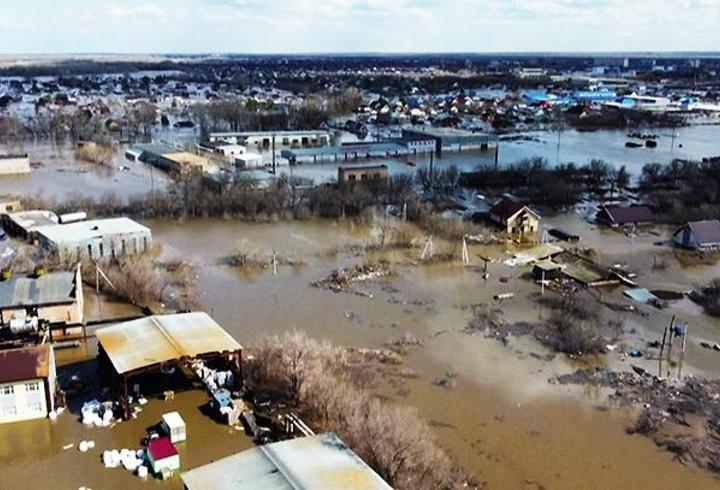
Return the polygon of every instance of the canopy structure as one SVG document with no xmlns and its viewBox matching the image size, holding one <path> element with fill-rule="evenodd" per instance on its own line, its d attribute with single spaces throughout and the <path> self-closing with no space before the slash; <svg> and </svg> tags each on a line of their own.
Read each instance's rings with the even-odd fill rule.
<svg viewBox="0 0 720 490">
<path fill-rule="evenodd" d="M 242 349 L 241 345 L 236 341 L 217 323 L 207 313 L 201 312 L 151 316 L 99 329 L 96 333 L 99 345 L 112 364 L 117 374 L 126 374 L 140 369 L 173 361 L 204 356 L 208 354 L 223 353 L 234 353 Z"/>
</svg>

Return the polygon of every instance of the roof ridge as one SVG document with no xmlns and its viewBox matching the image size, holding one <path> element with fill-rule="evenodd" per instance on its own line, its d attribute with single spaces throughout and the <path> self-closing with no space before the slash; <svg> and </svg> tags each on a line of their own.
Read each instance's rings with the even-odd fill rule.
<svg viewBox="0 0 720 490">
<path fill-rule="evenodd" d="M 176 352 L 178 355 L 182 355 L 182 350 L 169 333 L 165 329 L 159 321 L 158 316 L 154 315 L 150 317 L 151 321 L 157 328 Z"/>
</svg>

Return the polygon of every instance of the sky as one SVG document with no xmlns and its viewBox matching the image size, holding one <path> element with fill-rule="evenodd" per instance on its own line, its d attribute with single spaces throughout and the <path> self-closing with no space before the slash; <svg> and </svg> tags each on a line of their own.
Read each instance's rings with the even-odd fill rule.
<svg viewBox="0 0 720 490">
<path fill-rule="evenodd" d="M 386 52 L 523 52 L 546 51 L 578 52 L 626 51 L 720 51 L 720 0 L 115 0 L 0 0 L 0 54 L 67 53 L 243 53 Z"/>
</svg>

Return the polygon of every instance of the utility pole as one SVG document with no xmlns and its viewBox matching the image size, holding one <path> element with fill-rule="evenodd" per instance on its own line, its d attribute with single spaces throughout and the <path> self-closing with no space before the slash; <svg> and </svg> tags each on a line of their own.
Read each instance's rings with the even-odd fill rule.
<svg viewBox="0 0 720 490">
<path fill-rule="evenodd" d="M 276 172 L 276 161 L 275 144 L 276 136 L 273 132 L 272 139 L 272 172 L 275 176 Z"/>
<path fill-rule="evenodd" d="M 680 380 L 682 376 L 682 369 L 683 363 L 686 344 L 686 339 L 688 331 L 689 325 L 685 324 L 683 328 L 682 344 L 680 357 L 678 371 L 678 379 Z"/>
<path fill-rule="evenodd" d="M 669 330 L 668 345 L 667 368 L 667 376 L 669 379 L 671 372 L 671 365 L 672 347 L 675 328 L 675 316 L 673 316 Z"/>
</svg>

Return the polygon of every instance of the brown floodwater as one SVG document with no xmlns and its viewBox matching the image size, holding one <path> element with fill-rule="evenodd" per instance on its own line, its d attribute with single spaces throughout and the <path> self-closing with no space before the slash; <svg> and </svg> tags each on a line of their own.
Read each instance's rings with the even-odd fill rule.
<svg viewBox="0 0 720 490">
<path fill-rule="evenodd" d="M 422 346 L 409 349 L 404 368 L 415 374 L 392 382 L 381 377 L 375 390 L 396 402 L 413 406 L 430 421 L 441 444 L 458 463 L 489 488 L 718 488 L 719 482 L 709 473 L 677 463 L 648 439 L 626 435 L 625 428 L 632 423 L 633 411 L 611 406 L 604 390 L 551 384 L 547 379 L 578 367 L 560 355 L 551 360 L 529 355 L 545 351 L 529 339 L 513 339 L 508 346 L 482 336 L 461 332 L 470 316 L 468 305 L 492 304 L 492 294 L 514 291 L 515 299 L 497 304 L 507 319 L 533 321 L 548 314 L 532 300 L 538 288 L 521 277 L 526 270 L 492 262 L 489 280 L 483 280 L 477 268 L 448 264 L 421 266 L 411 264 L 421 254 L 419 249 L 368 254 L 371 259 L 390 259 L 394 275 L 387 280 L 359 286 L 368 294 L 335 293 L 309 285 L 339 266 L 363 262 L 354 250 L 373 241 L 378 233 L 370 226 L 322 220 L 257 224 L 218 220 L 200 220 L 178 223 L 158 220 L 149 222 L 164 257 L 191 261 L 199 265 L 200 306 L 212 314 L 240 343 L 250 346 L 265 336 L 296 329 L 337 344 L 375 348 L 408 331 L 423 341 Z M 53 423 L 46 420 L 0 426 L 0 482 L 16 481 L 39 466 L 44 469 L 37 483 L 63 482 L 62 488 L 122 488 L 138 486 L 139 480 L 121 469 L 105 469 L 98 458 L 104 448 L 138 447 L 145 428 L 159 421 L 160 414 L 177 408 L 188 423 L 189 439 L 180 450 L 183 469 L 189 469 L 250 445 L 246 436 L 208 420 L 199 409 L 207 399 L 202 390 L 183 392 L 172 402 L 151 401 L 137 419 L 110 429 L 87 429 L 68 412 Z M 624 235 L 599 230 L 574 217 L 555 220 L 588 236 L 586 245 L 598 249 L 601 260 L 623 261 L 642 267 L 641 281 L 660 283 L 662 274 L 650 270 L 649 253 L 658 237 L 640 237 L 629 251 Z M 224 257 L 239 250 L 267 260 L 273 252 L 302 265 L 281 265 L 275 277 L 270 269 L 246 271 L 221 264 Z M 629 316 L 627 325 L 637 329 L 624 342 L 633 347 L 659 334 L 672 312 L 658 310 L 646 317 Z M 690 341 L 685 373 L 717 375 L 718 365 Z M 93 317 L 131 313 L 127 306 L 97 300 L 89 291 L 88 308 Z M 713 321 L 693 308 L 683 307 L 695 327 L 690 331 L 701 338 L 713 338 Z M 673 263 L 667 289 L 680 287 L 696 273 Z M 59 353 L 59 361 L 69 363 L 94 355 L 96 348 L 92 339 L 82 351 Z M 503 256 L 506 247 L 470 245 L 471 262 L 478 262 L 477 254 Z M 97 448 L 85 454 L 62 446 L 85 439 L 95 439 Z M 456 380 L 452 388 L 438 387 L 434 381 L 452 372 Z M 626 361 L 615 353 L 606 357 L 609 365 L 622 367 Z M 166 488 L 180 488 L 178 479 L 162 483 Z M 620 301 L 621 290 L 606 293 Z M 651 360 L 636 362 L 652 369 Z M 80 369 L 80 363 L 64 369 Z"/>
<path fill-rule="evenodd" d="M 394 275 L 385 285 L 364 285 L 373 298 L 344 293 L 339 294 L 311 287 L 310 283 L 340 266 L 364 260 L 341 250 L 372 242 L 372 227 L 327 221 L 258 224 L 205 220 L 180 223 L 150 222 L 157 240 L 163 243 L 165 255 L 202 264 L 200 275 L 201 303 L 242 343 L 251 345 L 262 337 L 296 328 L 338 344 L 374 347 L 408 331 L 425 342 L 408 356 L 406 365 L 418 375 L 399 390 L 387 389 L 392 399 L 414 406 L 435 425 L 440 442 L 460 464 L 492 488 L 525 488 L 536 484 L 549 488 L 666 487 L 717 488 L 718 482 L 710 474 L 672 462 L 670 455 L 656 448 L 650 440 L 624 434 L 633 413 L 596 408 L 608 406 L 607 392 L 549 384 L 547 379 L 576 367 L 560 356 L 545 362 L 528 355 L 543 350 L 529 340 L 515 339 L 509 348 L 482 336 L 469 336 L 461 331 L 470 316 L 466 305 L 492 302 L 492 294 L 513 290 L 517 298 L 499 305 L 509 320 L 536 320 L 546 313 L 528 298 L 538 291 L 529 281 L 520 278 L 524 270 L 491 263 L 489 281 L 484 281 L 476 270 L 455 265 L 407 266 L 421 251 L 395 252 L 389 257 L 398 261 Z M 281 266 L 276 277 L 268 270 L 249 274 L 220 264 L 223 257 L 236 249 L 251 250 L 259 257 L 269 257 L 274 248 L 279 256 L 303 260 L 304 266 Z M 631 343 L 662 329 L 651 314 L 649 320 L 637 317 L 638 333 L 629 337 Z M 702 357 L 687 356 L 685 373 L 716 373 Z M 452 389 L 436 387 L 433 381 L 449 372 L 457 374 L 458 385 Z M 502 254 L 505 247 L 470 246 L 471 261 L 477 262 L 476 254 Z M 607 235 L 619 255 L 606 258 L 620 259 L 623 236 Z M 621 357 L 610 358 L 608 363 L 622 365 Z M 599 229 L 600 244 L 607 240 Z M 580 219 L 574 225 L 585 226 Z"/>
</svg>

